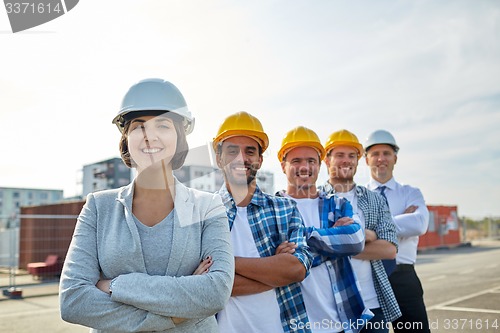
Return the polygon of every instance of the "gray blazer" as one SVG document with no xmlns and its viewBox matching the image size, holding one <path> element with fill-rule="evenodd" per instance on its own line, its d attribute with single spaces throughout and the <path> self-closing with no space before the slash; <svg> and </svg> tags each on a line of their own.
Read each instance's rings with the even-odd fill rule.
<svg viewBox="0 0 500 333">
<path fill-rule="evenodd" d="M 149 276 L 146 271 L 138 230 L 132 215 L 133 183 L 123 188 L 89 194 L 85 205 L 80 213 L 63 269 L 60 286 L 60 307 L 63 320 L 93 328 L 92 332 L 201 332 L 206 333 L 218 331 L 214 314 L 223 308 L 230 296 L 234 277 L 234 262 L 226 213 L 219 196 L 188 188 L 176 181 L 175 212 L 172 249 L 165 276 Z M 214 260 L 209 272 L 203 275 L 191 275 L 202 259 L 210 255 Z M 99 290 L 95 285 L 101 279 L 115 279 L 112 296 Z M 190 318 L 179 325 L 174 325 L 170 317 Z"/>
</svg>

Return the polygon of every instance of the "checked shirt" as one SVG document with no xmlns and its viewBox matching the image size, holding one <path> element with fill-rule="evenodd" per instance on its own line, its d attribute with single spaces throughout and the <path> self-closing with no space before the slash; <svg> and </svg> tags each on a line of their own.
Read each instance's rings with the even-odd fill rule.
<svg viewBox="0 0 500 333">
<path fill-rule="evenodd" d="M 308 272 L 312 262 L 312 256 L 306 243 L 305 230 L 300 214 L 294 202 L 290 199 L 277 197 L 264 193 L 257 186 L 251 201 L 247 207 L 248 220 L 258 252 L 261 257 L 267 257 L 275 255 L 276 248 L 284 241 L 294 242 L 298 246 L 293 255 L 299 259 Z M 299 283 L 293 283 L 286 286 L 275 288 L 284 332 L 310 333 L 308 318 L 305 308 Z M 218 192 L 226 208 L 230 229 L 232 229 L 237 210 L 236 205 L 224 183 Z M 297 325 L 298 321 L 302 325 Z"/>
<path fill-rule="evenodd" d="M 378 238 L 386 240 L 396 245 L 398 244 L 396 229 L 395 225 L 388 207 L 382 196 L 377 193 L 373 192 L 362 186 L 356 185 L 356 193 L 358 205 L 358 209 L 362 212 L 365 218 L 365 227 L 376 232 Z M 371 265 L 374 278 L 374 285 L 378 300 L 383 312 L 386 321 L 393 321 L 401 316 L 400 310 L 381 260 L 370 260 Z M 336 193 L 333 187 L 328 181 L 324 187 L 324 191 L 331 194 Z"/>
<path fill-rule="evenodd" d="M 321 228 L 310 227 L 306 228 L 307 234 L 307 242 L 313 255 L 313 268 L 325 263 L 329 274 L 336 307 L 344 332 L 349 333 L 358 333 L 373 316 L 373 313 L 365 306 L 360 291 L 360 286 L 350 262 L 350 256 L 363 252 L 365 239 L 363 230 L 359 223 L 359 218 L 353 212 L 352 207 L 349 201 L 332 194 L 328 194 L 319 190 L 319 205 L 318 210 L 321 224 Z M 342 217 L 354 218 L 355 223 L 345 226 L 333 226 L 336 221 Z M 286 192 L 282 191 L 276 194 L 284 197 Z"/>
</svg>

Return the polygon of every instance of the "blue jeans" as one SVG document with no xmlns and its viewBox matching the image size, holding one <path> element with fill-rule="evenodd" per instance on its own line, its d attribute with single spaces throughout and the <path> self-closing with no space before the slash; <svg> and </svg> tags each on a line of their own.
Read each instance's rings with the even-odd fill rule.
<svg viewBox="0 0 500 333">
<path fill-rule="evenodd" d="M 369 309 L 374 315 L 374 317 L 368 322 L 363 330 L 360 331 L 360 333 L 388 333 L 389 331 L 389 322 L 386 321 L 381 308 L 377 308 L 373 309 Z"/>
</svg>

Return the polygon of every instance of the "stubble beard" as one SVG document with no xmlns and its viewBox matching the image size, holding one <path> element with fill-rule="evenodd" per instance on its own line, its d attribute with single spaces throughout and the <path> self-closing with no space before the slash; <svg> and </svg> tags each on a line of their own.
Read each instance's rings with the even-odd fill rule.
<svg viewBox="0 0 500 333">
<path fill-rule="evenodd" d="M 330 174 L 334 174 L 329 177 L 329 182 L 333 187 L 335 191 L 335 192 L 339 192 L 342 193 L 347 192 L 355 185 L 354 178 L 355 173 L 355 169 L 347 175 L 344 175 L 340 169 L 341 168 L 337 168 L 335 171 Z"/>
<path fill-rule="evenodd" d="M 259 169 L 258 166 L 256 169 L 253 165 L 247 166 L 249 165 L 245 165 L 249 170 L 250 171 L 248 175 L 244 181 L 242 177 L 238 177 L 234 176 L 230 170 L 225 172 L 225 177 L 227 181 L 231 184 L 236 185 L 249 185 L 256 180 L 256 175 Z"/>
</svg>

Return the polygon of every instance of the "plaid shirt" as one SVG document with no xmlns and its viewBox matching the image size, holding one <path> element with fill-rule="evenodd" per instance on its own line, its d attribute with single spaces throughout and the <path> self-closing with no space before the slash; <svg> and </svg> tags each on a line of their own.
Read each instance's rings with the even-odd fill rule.
<svg viewBox="0 0 500 333">
<path fill-rule="evenodd" d="M 310 227 L 306 228 L 307 234 L 307 241 L 313 255 L 313 267 L 325 264 L 329 274 L 337 312 L 341 321 L 343 330 L 347 333 L 358 333 L 373 316 L 373 313 L 365 306 L 360 291 L 360 286 L 350 262 L 350 256 L 363 252 L 365 239 L 363 230 L 359 222 L 359 218 L 353 212 L 350 202 L 345 198 L 319 191 L 319 212 L 321 228 Z M 345 226 L 332 227 L 340 217 L 354 217 L 355 223 Z M 282 191 L 276 194 L 282 196 L 286 193 Z"/>
<path fill-rule="evenodd" d="M 365 228 L 376 232 L 378 239 L 384 239 L 397 246 L 397 237 L 396 228 L 387 204 L 380 194 L 370 191 L 365 187 L 356 185 L 356 192 L 358 209 L 363 213 L 365 220 Z M 374 281 L 374 286 L 377 296 L 380 305 L 386 321 L 393 321 L 401 316 L 400 310 L 381 260 L 370 260 Z M 333 187 L 328 181 L 324 187 L 324 191 L 331 194 L 336 193 Z"/>
<path fill-rule="evenodd" d="M 275 255 L 276 248 L 284 241 L 295 242 L 298 246 L 293 255 L 298 258 L 308 272 L 312 262 L 312 256 L 306 243 L 305 230 L 301 216 L 294 202 L 290 199 L 277 197 L 264 193 L 257 186 L 251 201 L 247 208 L 248 220 L 257 249 L 261 257 L 267 257 Z M 282 325 L 284 332 L 310 333 L 309 323 L 305 308 L 299 283 L 293 283 L 286 286 L 275 288 L 278 303 L 280 311 Z M 230 229 L 232 229 L 237 210 L 236 205 L 224 183 L 218 192 L 226 208 Z"/>
</svg>

